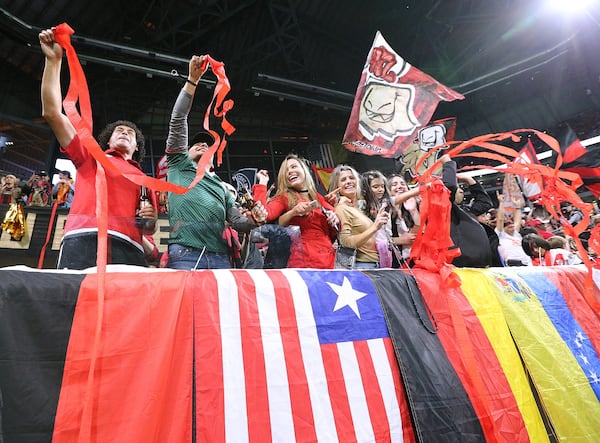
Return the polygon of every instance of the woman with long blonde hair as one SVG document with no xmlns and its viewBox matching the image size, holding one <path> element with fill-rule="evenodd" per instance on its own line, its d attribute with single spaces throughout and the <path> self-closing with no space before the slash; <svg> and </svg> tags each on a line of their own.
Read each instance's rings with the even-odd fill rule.
<svg viewBox="0 0 600 443">
<path fill-rule="evenodd" d="M 280 166 L 277 179 L 278 188 L 276 194 L 267 201 L 267 186 L 269 179 L 267 171 L 263 170 L 257 172 L 258 184 L 253 187 L 253 198 L 257 201 L 261 201 L 268 213 L 267 222 L 277 221 L 281 226 L 296 226 L 300 227 L 301 248 L 292 247 L 291 255 L 287 267 L 332 269 L 336 258 L 333 243 L 336 237 L 339 221 L 332 206 L 316 191 L 316 187 L 308 166 L 304 159 L 292 154 L 286 157 Z"/>
</svg>

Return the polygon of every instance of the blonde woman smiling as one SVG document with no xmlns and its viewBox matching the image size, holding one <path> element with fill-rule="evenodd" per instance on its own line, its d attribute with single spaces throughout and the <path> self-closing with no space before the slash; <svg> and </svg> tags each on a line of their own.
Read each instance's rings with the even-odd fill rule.
<svg viewBox="0 0 600 443">
<path fill-rule="evenodd" d="M 287 156 L 282 163 L 279 170 L 277 180 L 278 189 L 276 195 L 271 199 L 267 201 L 267 186 L 269 179 L 267 171 L 263 170 L 257 172 L 258 184 L 253 187 L 253 195 L 255 200 L 262 202 L 268 211 L 267 222 L 277 221 L 281 226 L 299 226 L 302 243 L 301 249 L 292 247 L 291 255 L 287 267 L 329 269 L 333 268 L 335 257 L 335 251 L 332 244 L 336 237 L 339 221 L 331 205 L 317 191 L 308 166 L 302 158 L 292 154 Z"/>
<path fill-rule="evenodd" d="M 371 269 L 379 267 L 379 257 L 376 244 L 376 234 L 379 229 L 386 226 L 390 218 L 385 207 L 380 208 L 376 214 L 373 222 L 357 205 L 361 194 L 360 187 L 360 176 L 355 169 L 347 165 L 338 165 L 332 173 L 329 186 L 330 193 L 336 189 L 339 197 L 335 209 L 336 213 L 340 220 L 341 226 L 338 239 L 342 246 L 354 248 L 357 250 L 355 269 Z"/>
</svg>

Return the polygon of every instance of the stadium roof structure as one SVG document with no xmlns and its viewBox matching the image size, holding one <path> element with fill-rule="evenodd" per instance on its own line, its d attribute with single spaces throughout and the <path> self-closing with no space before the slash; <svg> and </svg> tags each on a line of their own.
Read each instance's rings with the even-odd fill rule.
<svg viewBox="0 0 600 443">
<path fill-rule="evenodd" d="M 600 39 L 600 6 L 591 2 L 586 9 L 570 15 L 549 9 L 546 1 L 497 0 L 493 1 L 385 0 L 362 1 L 280 0 L 198 1 L 142 0 L 90 2 L 81 0 L 13 0 L 0 6 L 0 83 L 0 129 L 13 143 L 0 160 L 0 169 L 19 163 L 32 170 L 42 167 L 52 146 L 52 135 L 42 118 L 39 91 L 43 60 L 37 39 L 38 31 L 66 21 L 75 31 L 73 42 L 81 58 L 89 85 L 96 131 L 107 122 L 122 118 L 137 122 L 149 139 L 165 141 L 171 108 L 182 82 L 172 71 L 187 74 L 187 62 L 192 54 L 208 54 L 225 64 L 235 105 L 228 117 L 237 129 L 230 140 L 296 139 L 328 143 L 341 143 L 361 71 L 377 30 L 381 32 L 392 48 L 410 63 L 465 96 L 465 100 L 440 104 L 434 118 L 457 117 L 457 139 L 465 140 L 478 135 L 522 128 L 549 129 L 561 122 L 570 121 L 581 137 L 600 135 L 600 53 L 596 44 Z M 197 93 L 196 104 L 208 103 L 214 91 L 211 74 Z"/>
</svg>

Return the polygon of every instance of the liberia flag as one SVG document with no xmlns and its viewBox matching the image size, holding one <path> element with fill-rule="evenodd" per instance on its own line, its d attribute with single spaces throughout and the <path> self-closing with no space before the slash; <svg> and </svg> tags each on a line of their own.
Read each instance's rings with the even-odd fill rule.
<svg viewBox="0 0 600 443">
<path fill-rule="evenodd" d="M 369 279 L 360 273 L 298 271 L 214 272 L 213 277 L 197 279 L 202 296 L 195 303 L 197 436 L 199 441 L 400 441 L 412 433 L 391 343 L 375 290 Z"/>
<path fill-rule="evenodd" d="M 414 140 L 417 130 L 427 125 L 440 100 L 451 101 L 464 98 L 461 94 L 445 86 L 425 73 L 412 66 L 393 50 L 378 30 L 362 72 L 350 117 L 342 142 L 346 149 L 368 155 L 379 155 L 383 157 L 399 157 Z"/>
</svg>

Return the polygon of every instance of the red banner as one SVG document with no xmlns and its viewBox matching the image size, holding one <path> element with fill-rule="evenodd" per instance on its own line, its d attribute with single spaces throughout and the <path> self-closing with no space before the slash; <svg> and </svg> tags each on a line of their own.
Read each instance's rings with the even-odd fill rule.
<svg viewBox="0 0 600 443">
<path fill-rule="evenodd" d="M 350 119 L 343 140 L 344 146 L 349 150 L 368 155 L 379 155 L 385 157 L 399 157 L 413 141 L 417 130 L 428 123 L 440 100 L 451 101 L 464 98 L 462 95 L 438 82 L 428 75 L 409 64 L 390 47 L 378 31 L 372 47 L 368 55 L 357 90 Z"/>
</svg>

